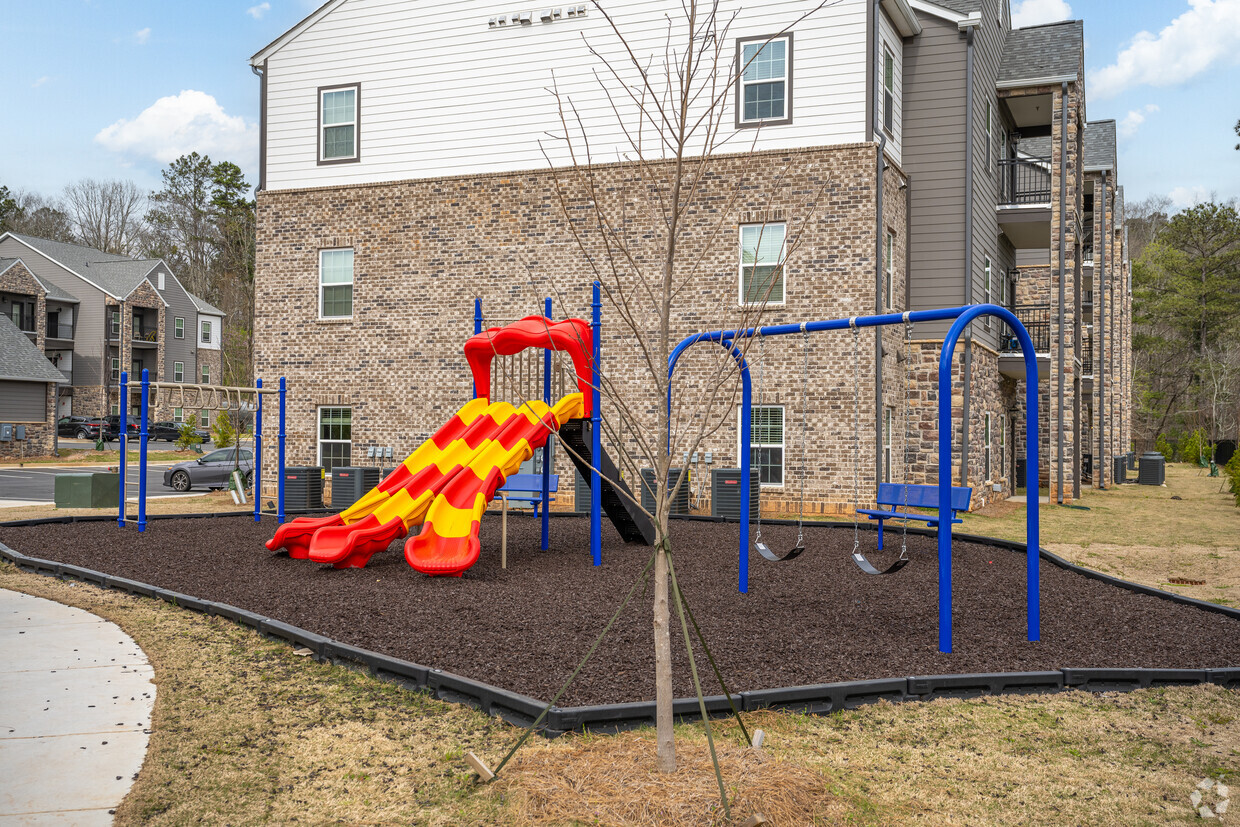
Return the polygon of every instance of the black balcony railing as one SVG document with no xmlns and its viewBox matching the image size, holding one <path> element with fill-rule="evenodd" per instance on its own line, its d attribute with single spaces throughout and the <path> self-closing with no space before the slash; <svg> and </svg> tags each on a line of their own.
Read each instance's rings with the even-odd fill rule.
<svg viewBox="0 0 1240 827">
<path fill-rule="evenodd" d="M 998 160 L 1000 181 L 999 204 L 1004 205 L 1022 205 L 1045 204 L 1051 202 L 1051 165 L 1049 159 L 1031 158 L 1011 158 Z"/>
<path fill-rule="evenodd" d="M 1027 304 L 1013 306 L 1009 308 L 1025 327 L 1033 342 L 1036 353 L 1047 353 L 1050 349 L 1050 304 Z M 1004 352 L 1020 352 L 1020 345 L 1014 333 L 1004 325 L 1001 347 Z"/>
<path fill-rule="evenodd" d="M 151 342 L 157 342 L 158 338 L 157 330 L 154 328 L 150 328 L 135 326 L 132 332 L 132 337 L 134 341 Z"/>
<path fill-rule="evenodd" d="M 47 330 L 46 334 L 48 338 L 55 338 L 67 340 L 71 340 L 74 338 L 73 329 L 73 325 L 69 324 L 49 324 Z"/>
<path fill-rule="evenodd" d="M 1092 376 L 1094 372 L 1093 365 L 1093 336 L 1088 334 L 1082 336 L 1080 358 L 1082 366 L 1083 375 L 1088 376 Z"/>
</svg>

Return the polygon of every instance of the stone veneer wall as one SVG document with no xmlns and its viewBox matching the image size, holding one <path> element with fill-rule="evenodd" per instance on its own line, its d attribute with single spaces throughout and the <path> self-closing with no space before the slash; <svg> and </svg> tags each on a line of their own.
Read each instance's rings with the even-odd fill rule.
<svg viewBox="0 0 1240 827">
<path fill-rule="evenodd" d="M 363 462 L 366 444 L 392 445 L 402 459 L 469 398 L 471 382 L 460 348 L 473 329 L 473 297 L 480 296 L 487 319 L 516 318 L 539 311 L 543 295 L 557 295 L 555 315 L 589 318 L 591 265 L 573 241 L 556 189 L 557 180 L 568 192 L 567 213 L 595 265 L 607 259 L 600 236 L 590 219 L 589 198 L 570 171 L 559 170 L 259 193 L 256 292 L 256 374 L 268 377 L 288 376 L 288 463 L 315 463 L 317 407 L 343 404 L 353 408 L 353 462 Z M 738 320 L 738 224 L 785 220 L 798 245 L 787 258 L 787 304 L 769 308 L 762 324 L 870 314 L 875 308 L 874 144 L 858 144 L 831 148 L 717 157 L 685 234 L 692 255 L 702 259 L 683 291 L 673 324 L 673 341 L 696 331 L 726 327 Z M 811 338 L 807 497 L 813 511 L 848 503 L 852 495 L 852 437 L 840 424 L 853 413 L 852 339 L 843 334 Z M 785 405 L 785 486 L 764 492 L 765 507 L 779 509 L 796 503 L 800 467 L 799 442 L 802 359 L 800 336 L 768 341 L 765 351 L 763 401 Z M 604 299 L 603 370 L 631 399 L 640 427 L 649 427 L 658 406 L 639 347 Z M 349 246 L 355 250 L 354 316 L 346 321 L 318 319 L 318 250 Z M 596 166 L 597 197 L 610 208 L 628 203 L 624 231 L 638 237 L 650 222 L 636 210 L 639 171 L 630 164 Z M 860 375 L 862 492 L 869 498 L 874 478 L 874 338 L 863 332 Z M 725 358 L 722 349 L 703 344 L 687 353 L 676 373 L 677 412 L 688 416 L 715 366 Z M 710 413 L 718 429 L 700 448 L 714 453 L 714 468 L 737 464 L 737 406 L 729 399 Z M 902 177 L 894 167 L 887 172 L 885 219 L 897 234 L 897 282 L 903 291 L 904 233 Z M 898 400 L 901 387 L 893 347 L 902 334 L 892 331 L 884 385 L 889 405 Z M 722 215 L 723 229 L 717 238 L 708 233 Z M 635 443 L 623 434 L 617 438 L 631 454 Z M 740 203 L 729 202 L 734 187 L 743 188 Z M 274 436 L 274 416 L 268 416 L 265 436 Z M 556 472 L 571 473 L 562 455 Z M 605 400 L 604 417 L 615 416 Z"/>
<path fill-rule="evenodd" d="M 36 302 L 35 316 L 36 328 L 36 338 L 34 342 L 40 351 L 44 350 L 46 338 L 46 292 L 22 262 L 18 261 L 9 267 L 0 277 L 0 291 L 14 293 L 34 297 Z"/>
<path fill-rule="evenodd" d="M 119 391 L 111 377 L 111 359 L 119 355 L 121 372 L 130 371 L 135 356 L 140 357 L 148 369 L 148 375 L 151 381 L 164 381 L 163 360 L 164 338 L 166 334 L 165 313 L 165 303 L 153 287 L 143 281 L 125 300 L 121 309 L 121 323 L 120 340 L 110 339 L 104 368 L 109 384 L 104 415 L 110 414 L 112 405 L 117 404 L 120 396 Z M 153 309 L 157 311 L 157 348 L 135 348 L 133 341 L 133 308 Z M 131 409 L 136 410 L 140 407 L 141 393 L 141 376 L 129 375 Z M 118 305 L 114 300 L 109 300 L 104 324 L 110 325 L 110 315 Z M 75 387 L 75 414 L 78 393 Z"/>
</svg>

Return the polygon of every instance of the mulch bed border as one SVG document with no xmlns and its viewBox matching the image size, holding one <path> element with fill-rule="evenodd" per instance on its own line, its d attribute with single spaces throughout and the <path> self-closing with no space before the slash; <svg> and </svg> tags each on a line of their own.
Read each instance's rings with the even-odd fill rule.
<svg viewBox="0 0 1240 827">
<path fill-rule="evenodd" d="M 1213 684 L 1240 691 L 1240 669 L 1067 668 L 1045 671 L 937 675 L 830 683 L 747 691 L 731 696 L 739 710 L 783 709 L 812 714 L 823 714 L 885 700 L 892 702 L 1051 692 L 1072 688 L 1091 692 L 1128 691 L 1159 686 Z M 530 726 L 544 710 L 546 702 L 454 674 L 346 644 L 246 610 L 81 567 L 28 557 L 0 543 L 0 557 L 26 571 L 63 579 L 75 579 L 104 588 L 165 601 L 182 608 L 224 618 L 307 650 L 320 662 L 365 669 L 374 676 L 452 703 L 464 704 L 519 726 Z M 655 703 L 645 702 L 551 708 L 539 730 L 551 738 L 569 731 L 615 732 L 655 724 Z M 1078 566 L 1042 548 L 1039 556 L 1060 568 L 1134 592 L 1240 619 L 1240 609 L 1214 604 L 1127 581 Z M 115 516 L 88 515 L 2 522 L 0 528 L 58 523 L 116 521 Z M 1024 543 L 955 532 L 954 538 L 1027 554 Z M 672 710 L 681 722 L 701 719 L 696 697 L 675 699 Z M 147 520 L 240 517 L 252 519 L 252 513 L 221 513 L 149 515 Z M 730 714 L 728 698 L 722 694 L 705 697 L 706 712 L 713 717 Z M 736 521 L 704 516 L 676 516 L 672 519 L 720 522 Z M 933 530 L 909 527 L 909 532 L 934 537 Z M 764 520 L 768 524 L 796 526 L 793 520 Z M 570 512 L 553 512 L 551 516 L 580 516 Z M 814 521 L 823 525 L 853 525 L 849 523 Z M 298 513 L 333 513 L 328 509 Z"/>
</svg>

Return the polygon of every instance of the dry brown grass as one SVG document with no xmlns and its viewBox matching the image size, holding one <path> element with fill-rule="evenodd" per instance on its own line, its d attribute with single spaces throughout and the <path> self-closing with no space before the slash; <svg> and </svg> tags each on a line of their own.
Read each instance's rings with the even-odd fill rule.
<svg viewBox="0 0 1240 827">
<path fill-rule="evenodd" d="M 198 513 L 253 512 L 253 502 L 246 505 L 235 505 L 228 491 L 221 490 L 181 497 L 148 497 L 146 514 L 187 514 Z M 90 516 L 107 515 L 116 516 L 116 505 L 112 504 L 109 508 L 94 509 L 88 508 L 60 508 L 50 505 L 18 506 L 0 509 L 0 521 L 9 521 L 70 516 Z M 129 505 L 130 516 L 136 519 L 137 505 L 131 501 Z"/>
<path fill-rule="evenodd" d="M 89 448 L 60 448 L 60 456 L 46 455 L 38 455 L 0 460 L 0 468 L 24 465 L 42 465 L 46 464 L 63 465 L 115 465 L 119 460 L 119 445 L 115 449 L 99 451 Z M 178 462 L 193 458 L 197 455 L 188 450 L 157 450 L 148 445 L 148 462 L 172 461 Z M 127 452 L 127 460 L 136 463 L 140 455 L 139 450 L 132 449 Z"/>
</svg>

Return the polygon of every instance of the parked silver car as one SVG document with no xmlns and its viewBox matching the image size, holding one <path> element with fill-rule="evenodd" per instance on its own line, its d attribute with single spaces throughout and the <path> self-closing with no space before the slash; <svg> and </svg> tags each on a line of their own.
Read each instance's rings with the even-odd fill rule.
<svg viewBox="0 0 1240 827">
<path fill-rule="evenodd" d="M 179 492 L 189 491 L 195 486 L 207 488 L 227 488 L 229 476 L 236 467 L 244 474 L 245 483 L 247 487 L 251 484 L 254 466 L 253 453 L 249 450 L 241 449 L 238 453 L 236 448 L 231 447 L 213 451 L 199 458 L 177 464 L 164 471 L 163 485 Z"/>
</svg>

